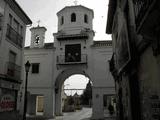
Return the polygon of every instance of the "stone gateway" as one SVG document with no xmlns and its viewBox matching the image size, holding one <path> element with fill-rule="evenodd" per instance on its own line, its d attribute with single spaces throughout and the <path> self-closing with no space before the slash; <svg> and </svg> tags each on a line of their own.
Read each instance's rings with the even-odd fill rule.
<svg viewBox="0 0 160 120">
<path fill-rule="evenodd" d="M 32 66 L 30 72 L 28 80 L 28 114 L 36 114 L 38 108 L 37 101 L 43 101 L 43 115 L 47 117 L 53 117 L 56 115 L 62 115 L 62 87 L 66 79 L 72 75 L 77 74 L 81 74 L 86 76 L 90 79 L 93 84 L 92 91 L 92 111 L 92 119 L 99 119 L 104 118 L 104 96 L 110 96 L 115 94 L 114 86 L 114 82 L 111 75 L 109 71 L 109 65 L 107 61 L 111 59 L 112 51 L 112 41 L 93 41 L 94 33 L 92 26 L 93 22 L 94 14 L 93 10 L 86 7 L 79 5 L 74 6 L 67 6 L 61 10 L 57 13 L 58 19 L 58 32 L 53 34 L 54 38 L 54 42 L 50 43 L 45 43 L 45 33 L 47 29 L 39 26 L 31 28 L 31 45 L 25 48 L 25 61 L 29 60 Z M 44 100 L 38 100 L 38 98 L 42 98 L 42 96 Z"/>
</svg>

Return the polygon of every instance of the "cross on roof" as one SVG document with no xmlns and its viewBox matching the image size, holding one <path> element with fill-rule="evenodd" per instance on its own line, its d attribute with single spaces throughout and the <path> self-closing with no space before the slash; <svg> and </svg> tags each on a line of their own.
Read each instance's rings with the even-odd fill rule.
<svg viewBox="0 0 160 120">
<path fill-rule="evenodd" d="M 42 21 L 38 20 L 37 22 L 38 24 L 38 28 L 40 23 Z"/>
<path fill-rule="evenodd" d="M 77 5 L 78 1 L 76 0 L 74 2 L 75 5 Z"/>
</svg>

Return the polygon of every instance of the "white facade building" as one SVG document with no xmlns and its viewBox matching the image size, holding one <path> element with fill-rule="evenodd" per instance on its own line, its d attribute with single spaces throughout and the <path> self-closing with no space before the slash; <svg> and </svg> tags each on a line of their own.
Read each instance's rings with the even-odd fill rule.
<svg viewBox="0 0 160 120">
<path fill-rule="evenodd" d="M 114 82 L 110 74 L 108 60 L 110 60 L 112 53 L 112 41 L 93 41 L 94 33 L 92 26 L 92 21 L 94 17 L 93 10 L 80 5 L 76 6 L 68 6 L 64 8 L 57 13 L 58 19 L 58 32 L 53 34 L 54 36 L 54 43 L 44 43 L 45 38 L 45 34 L 46 28 L 38 26 L 31 29 L 31 43 L 30 47 L 26 47 L 25 52 L 25 61 L 29 60 L 32 64 L 31 73 L 29 74 L 28 89 L 30 95 L 28 105 L 28 113 L 32 114 L 36 114 L 37 110 L 36 102 L 37 96 L 44 96 L 44 111 L 43 115 L 47 117 L 52 117 L 56 115 L 61 115 L 62 113 L 61 100 L 62 102 L 61 94 L 63 84 L 66 79 L 72 75 L 77 74 L 81 74 L 86 76 L 92 81 L 93 85 L 93 94 L 92 92 L 93 100 L 93 110 L 92 119 L 100 119 L 104 117 L 103 111 L 104 107 L 103 102 L 104 96 L 109 95 L 115 95 Z"/>
<path fill-rule="evenodd" d="M 23 74 L 24 58 L 23 54 L 24 50 L 25 37 L 26 29 L 26 25 L 29 25 L 33 23 L 20 7 L 15 0 L 0 0 L 0 119 L 5 120 L 12 120 L 16 119 L 17 120 L 16 115 L 20 109 L 19 103 L 23 101 L 22 99 L 22 95 L 24 94 L 20 94 L 20 88 L 22 81 L 24 77 Z"/>
</svg>

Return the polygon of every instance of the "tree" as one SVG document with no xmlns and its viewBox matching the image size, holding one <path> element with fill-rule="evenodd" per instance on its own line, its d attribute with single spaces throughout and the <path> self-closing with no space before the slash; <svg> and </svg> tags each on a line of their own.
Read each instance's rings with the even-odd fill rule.
<svg viewBox="0 0 160 120">
<path fill-rule="evenodd" d="M 92 95 L 92 85 L 90 81 L 89 81 L 86 86 L 86 88 L 81 96 L 81 100 L 83 105 L 91 105 Z"/>
</svg>

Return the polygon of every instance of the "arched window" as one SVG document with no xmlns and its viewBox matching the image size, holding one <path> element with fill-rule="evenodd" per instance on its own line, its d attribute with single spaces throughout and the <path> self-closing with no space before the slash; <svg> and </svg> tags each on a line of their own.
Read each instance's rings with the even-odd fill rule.
<svg viewBox="0 0 160 120">
<path fill-rule="evenodd" d="M 60 23 L 62 26 L 64 23 L 64 17 L 62 15 Z"/>
<path fill-rule="evenodd" d="M 84 18 L 84 22 L 87 23 L 88 23 L 88 17 L 85 13 Z"/>
<path fill-rule="evenodd" d="M 73 13 L 71 15 L 71 22 L 76 22 L 76 15 L 77 14 Z"/>
</svg>

